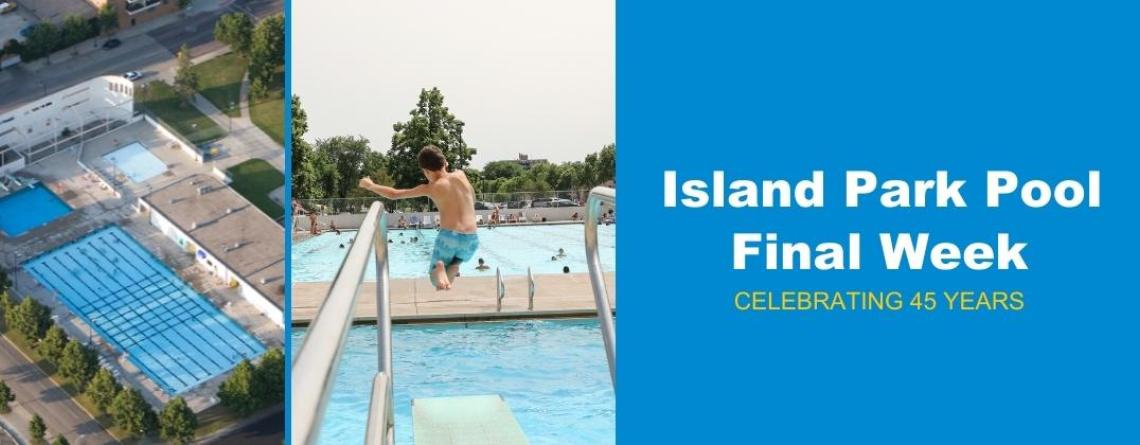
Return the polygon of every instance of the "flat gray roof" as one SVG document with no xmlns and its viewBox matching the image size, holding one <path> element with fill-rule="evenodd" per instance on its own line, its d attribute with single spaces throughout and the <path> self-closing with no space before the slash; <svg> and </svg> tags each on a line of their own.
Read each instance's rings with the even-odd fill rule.
<svg viewBox="0 0 1140 445">
<path fill-rule="evenodd" d="M 163 215 L 212 255 L 282 309 L 284 299 L 284 229 L 231 188 L 213 176 L 195 173 L 148 195 L 142 199 L 155 211 Z"/>
</svg>

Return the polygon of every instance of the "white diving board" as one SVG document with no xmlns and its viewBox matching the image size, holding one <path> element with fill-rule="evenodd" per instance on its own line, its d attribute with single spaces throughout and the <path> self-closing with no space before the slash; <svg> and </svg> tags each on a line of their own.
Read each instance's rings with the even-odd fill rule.
<svg viewBox="0 0 1140 445">
<path fill-rule="evenodd" d="M 421 398 L 412 400 L 414 441 L 415 445 L 507 445 L 528 444 L 526 437 L 507 403 L 498 395 L 482 395 L 476 396 Z"/>
</svg>

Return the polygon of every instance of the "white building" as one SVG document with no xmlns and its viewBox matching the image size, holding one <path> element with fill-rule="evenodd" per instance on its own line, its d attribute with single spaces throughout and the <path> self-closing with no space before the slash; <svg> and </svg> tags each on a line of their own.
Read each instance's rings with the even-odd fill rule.
<svg viewBox="0 0 1140 445">
<path fill-rule="evenodd" d="M 0 175 L 12 173 L 61 151 L 81 144 L 85 140 L 103 134 L 132 120 L 134 116 L 133 97 L 133 83 L 119 76 L 101 76 L 67 88 L 0 115 Z"/>
<path fill-rule="evenodd" d="M 285 284 L 284 279 L 284 229 L 224 183 L 209 175 L 197 174 L 180 180 L 154 192 L 139 201 L 139 211 L 150 215 L 151 223 L 190 254 L 220 282 L 239 289 L 243 298 L 257 308 L 276 324 L 284 327 L 283 309 Z"/>
</svg>

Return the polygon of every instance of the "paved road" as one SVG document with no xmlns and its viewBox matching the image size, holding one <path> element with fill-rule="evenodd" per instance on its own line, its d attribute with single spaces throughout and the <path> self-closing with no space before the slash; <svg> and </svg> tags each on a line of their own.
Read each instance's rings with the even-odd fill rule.
<svg viewBox="0 0 1140 445">
<path fill-rule="evenodd" d="M 282 411 L 275 415 L 271 415 L 260 421 L 254 423 L 214 442 L 221 445 L 279 445 L 284 443 L 284 412 Z"/>
<path fill-rule="evenodd" d="M 198 13 L 142 34 L 123 38 L 123 45 L 117 49 L 95 51 L 45 67 L 34 73 L 22 67 L 4 71 L 0 79 L 0 112 L 8 111 L 27 102 L 100 75 L 117 74 L 133 70 L 141 71 L 145 74 L 152 74 L 174 65 L 174 55 L 184 43 L 190 45 L 194 54 L 203 54 L 221 46 L 212 40 L 214 26 L 220 15 L 231 12 L 246 12 L 260 18 L 282 11 L 283 0 L 239 0 L 218 9 Z"/>
<path fill-rule="evenodd" d="M 0 376 L 12 389 L 17 398 L 15 404 L 28 412 L 39 414 L 44 420 L 49 430 L 49 438 L 62 432 L 72 444 L 99 445 L 118 443 L 93 419 L 71 399 L 67 393 L 57 386 L 34 364 L 30 362 L 4 337 L 0 342 Z M 12 425 L 17 428 L 26 428 L 26 423 Z"/>
</svg>

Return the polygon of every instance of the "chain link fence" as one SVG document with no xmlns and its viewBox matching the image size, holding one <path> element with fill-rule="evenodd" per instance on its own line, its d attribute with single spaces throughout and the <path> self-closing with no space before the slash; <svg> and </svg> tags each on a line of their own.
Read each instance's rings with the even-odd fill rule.
<svg viewBox="0 0 1140 445">
<path fill-rule="evenodd" d="M 503 210 L 562 207 L 576 207 L 584 205 L 590 189 L 572 190 L 536 192 L 500 193 L 476 193 L 475 210 L 492 210 L 496 208 Z M 432 212 L 437 210 L 431 200 L 426 197 L 390 200 L 379 196 L 369 197 L 314 199 L 294 199 L 293 201 L 301 206 L 306 213 L 315 212 L 321 214 L 366 213 L 371 203 L 379 200 L 384 203 L 386 209 L 392 211 L 409 212 Z"/>
</svg>

